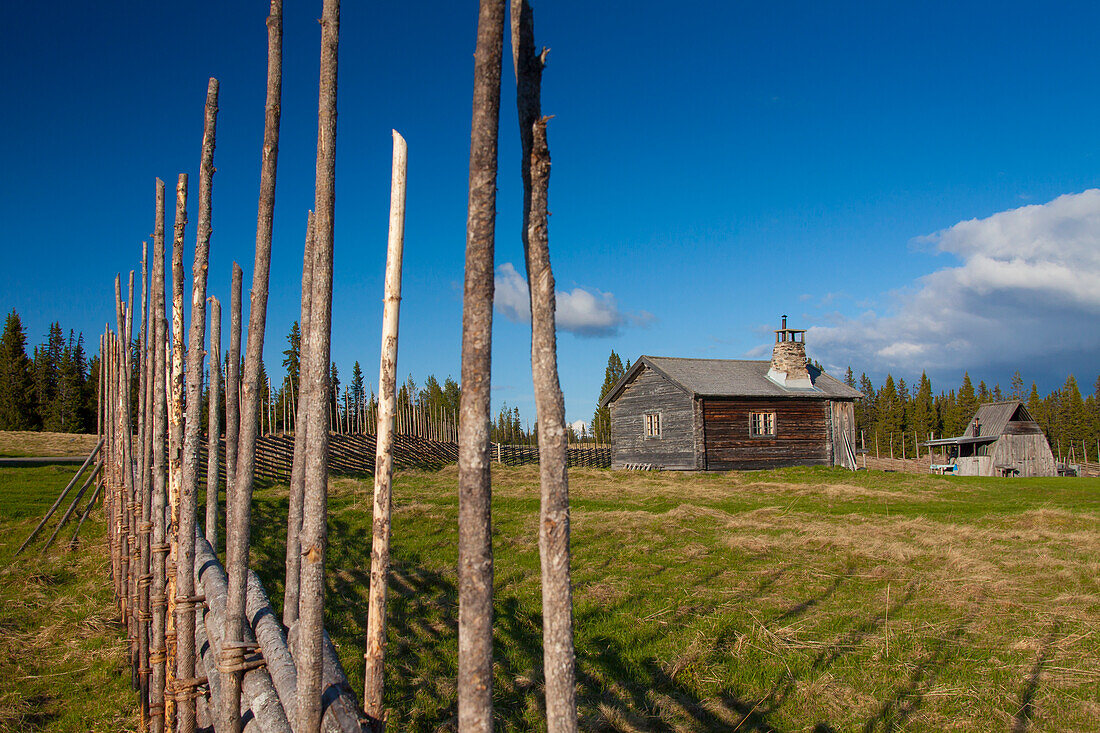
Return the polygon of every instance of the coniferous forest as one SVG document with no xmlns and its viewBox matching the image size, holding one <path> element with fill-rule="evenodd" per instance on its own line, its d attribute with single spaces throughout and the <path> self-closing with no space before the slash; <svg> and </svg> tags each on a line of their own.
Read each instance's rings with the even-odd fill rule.
<svg viewBox="0 0 1100 733">
<path fill-rule="evenodd" d="M 1019 398 L 1045 432 L 1055 453 L 1083 452 L 1095 460 L 1100 429 L 1100 376 L 1084 396 L 1075 376 L 1070 374 L 1063 385 L 1042 396 L 1035 381 L 1028 385 L 1018 370 L 1007 387 L 982 381 L 975 385 L 967 371 L 959 387 L 936 392 L 925 372 L 914 386 L 889 374 L 877 388 L 865 373 L 857 379 L 850 366 L 842 380 L 865 395 L 856 404 L 857 429 L 871 442 L 877 437 L 880 452 L 900 454 L 903 442 L 911 448 L 915 439 L 960 435 L 981 403 Z M 44 343 L 31 347 L 18 313 L 9 311 L 0 340 L 0 430 L 32 430 L 79 433 L 95 433 L 98 356 L 87 354 L 82 334 L 64 330 L 57 321 L 50 326 Z M 296 322 L 288 335 L 283 364 L 285 374 L 277 388 L 264 389 L 271 397 L 274 429 L 292 430 L 289 417 L 297 391 L 299 334 Z M 448 377 L 442 384 L 432 375 L 419 387 L 410 376 L 400 387 L 398 402 L 456 415 L 461 386 Z M 347 424 L 347 412 L 367 414 L 377 398 L 365 389 L 361 367 L 356 361 L 348 387 L 341 391 L 335 363 L 332 367 L 335 416 Z M 492 428 L 494 442 L 522 442 L 533 438 L 533 428 L 521 418 L 518 408 L 503 406 Z M 601 399 L 625 373 L 629 365 L 612 350 L 605 369 Z M 610 422 L 606 408 L 595 411 L 588 433 L 597 440 L 607 441 Z"/>
<path fill-rule="evenodd" d="M 91 433 L 96 432 L 96 388 L 99 370 L 98 355 L 86 355 L 83 335 L 70 330 L 67 334 L 57 322 L 50 325 L 45 342 L 27 351 L 28 341 L 21 320 L 13 309 L 7 316 L 0 342 L 0 430 L 39 430 L 52 432 Z"/>
</svg>

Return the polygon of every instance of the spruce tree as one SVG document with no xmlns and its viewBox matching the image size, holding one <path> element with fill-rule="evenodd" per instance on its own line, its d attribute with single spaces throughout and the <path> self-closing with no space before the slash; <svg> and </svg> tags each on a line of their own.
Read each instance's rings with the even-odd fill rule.
<svg viewBox="0 0 1100 733">
<path fill-rule="evenodd" d="M 886 441 L 885 446 L 894 446 L 896 450 L 900 451 L 900 444 L 903 425 L 903 408 L 892 375 L 888 374 L 885 383 L 876 396 L 875 408 L 877 415 L 876 428 L 882 440 Z"/>
<path fill-rule="evenodd" d="M 857 429 L 869 431 L 874 430 L 876 418 L 874 408 L 876 396 L 873 384 L 866 374 L 862 372 L 859 388 L 863 395 L 856 403 L 855 410 Z"/>
<path fill-rule="evenodd" d="M 992 399 L 992 394 L 983 379 L 982 379 L 979 384 L 977 397 L 979 404 L 990 402 Z"/>
<path fill-rule="evenodd" d="M 349 392 L 350 408 L 352 411 L 352 417 L 353 423 L 358 409 L 363 406 L 365 401 L 364 384 L 363 376 L 359 362 L 355 361 L 353 365 L 352 378 L 349 387 Z"/>
<path fill-rule="evenodd" d="M 610 407 L 599 408 L 599 403 L 607 396 L 622 377 L 625 376 L 626 370 L 620 357 L 616 352 L 612 350 L 605 369 L 605 375 L 598 402 L 593 418 L 593 433 L 599 442 L 609 442 L 611 438 L 610 419 Z"/>
<path fill-rule="evenodd" d="M 40 347 L 36 347 L 33 371 L 34 375 L 34 396 L 37 418 L 35 422 L 47 431 L 56 432 L 60 431 L 60 417 L 57 400 L 58 388 L 60 377 L 60 365 L 64 350 L 64 340 L 60 324 L 55 322 L 50 325 L 46 343 Z"/>
<path fill-rule="evenodd" d="M 958 393 L 957 402 L 958 431 L 955 435 L 961 435 L 964 430 L 968 427 L 976 412 L 979 404 L 970 378 L 968 372 L 965 372 L 962 384 Z"/>
<path fill-rule="evenodd" d="M 935 430 L 936 417 L 931 385 L 926 373 L 922 372 L 920 382 L 912 404 L 911 429 L 915 431 L 922 441 L 928 438 L 929 434 Z"/>
<path fill-rule="evenodd" d="M 29 430 L 35 428 L 34 394 L 31 363 L 26 354 L 26 337 L 19 317 L 13 308 L 7 317 L 3 333 L 0 337 L 0 430 Z"/>
</svg>

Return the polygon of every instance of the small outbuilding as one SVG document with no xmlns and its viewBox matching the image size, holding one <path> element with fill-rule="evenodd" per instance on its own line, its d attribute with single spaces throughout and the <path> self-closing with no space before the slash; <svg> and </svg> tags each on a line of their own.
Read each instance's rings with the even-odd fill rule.
<svg viewBox="0 0 1100 733">
<path fill-rule="evenodd" d="M 946 449 L 948 462 L 945 466 L 954 466 L 953 474 L 968 476 L 1057 476 L 1057 466 L 1045 434 L 1020 400 L 982 403 L 962 436 L 927 441 L 926 446 Z"/>
<path fill-rule="evenodd" d="M 613 469 L 638 465 L 670 470 L 727 470 L 760 469 L 799 465 L 828 465 L 856 469 L 854 403 L 862 394 L 807 362 L 805 347 L 805 330 L 787 328 L 786 315 L 777 331 L 771 360 L 734 360 L 641 356 L 599 404 L 610 407 Z"/>
</svg>

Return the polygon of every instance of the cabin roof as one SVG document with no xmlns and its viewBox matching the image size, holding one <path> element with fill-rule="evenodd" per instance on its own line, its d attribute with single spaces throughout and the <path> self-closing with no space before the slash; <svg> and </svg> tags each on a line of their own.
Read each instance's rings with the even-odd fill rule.
<svg viewBox="0 0 1100 733">
<path fill-rule="evenodd" d="M 811 365 L 807 365 L 814 388 L 793 388 L 780 386 L 767 377 L 771 362 L 767 360 L 742 360 L 659 357 L 642 355 L 600 403 L 601 408 L 612 402 L 633 379 L 643 366 L 649 367 L 694 397 L 768 397 L 834 399 L 855 399 L 861 397 L 861 393 Z"/>
</svg>

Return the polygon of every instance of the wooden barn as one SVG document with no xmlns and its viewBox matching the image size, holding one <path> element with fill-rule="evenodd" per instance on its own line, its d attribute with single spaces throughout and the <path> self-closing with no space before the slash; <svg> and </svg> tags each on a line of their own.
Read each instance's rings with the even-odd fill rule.
<svg viewBox="0 0 1100 733">
<path fill-rule="evenodd" d="M 925 444 L 931 447 L 942 447 L 947 451 L 949 463 L 943 465 L 953 465 L 955 475 L 978 476 L 1057 476 L 1057 468 L 1048 440 L 1023 403 L 1017 400 L 981 404 L 962 436 L 932 440 Z"/>
<path fill-rule="evenodd" d="M 758 361 L 641 356 L 600 403 L 611 408 L 612 467 L 646 466 L 668 470 L 721 470 L 760 469 L 796 465 L 833 465 L 856 469 L 854 402 L 862 394 L 807 363 L 804 330 L 788 329 L 784 315 L 782 328 L 777 331 L 771 360 Z"/>
</svg>

